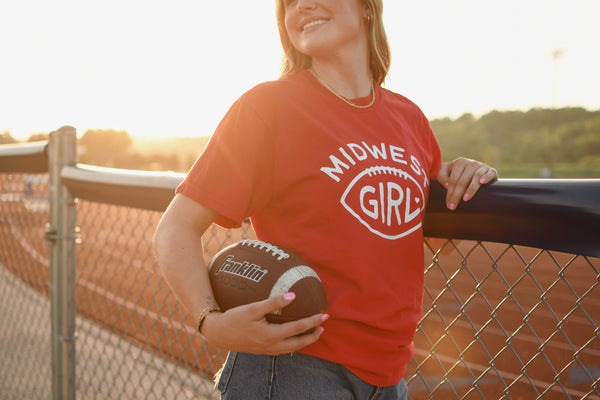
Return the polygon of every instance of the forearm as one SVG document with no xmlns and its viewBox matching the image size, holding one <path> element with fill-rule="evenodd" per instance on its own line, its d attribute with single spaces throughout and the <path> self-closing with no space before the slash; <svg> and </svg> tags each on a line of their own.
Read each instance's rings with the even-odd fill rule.
<svg viewBox="0 0 600 400">
<path fill-rule="evenodd" d="M 178 299 L 194 317 L 200 317 L 204 310 L 215 308 L 216 304 L 211 287 L 201 241 L 203 235 L 215 219 L 217 213 L 182 195 L 176 195 L 164 214 L 156 229 L 153 240 L 153 248 L 162 273 L 169 286 Z M 317 340 L 324 329 L 318 326 L 328 317 L 321 314 L 282 324 L 271 324 L 265 319 L 265 315 L 287 306 L 294 298 L 282 295 L 230 309 L 223 313 L 215 313 L 208 315 L 203 326 L 202 333 L 207 341 L 218 348 L 262 354 L 279 354 L 295 351 Z"/>
<path fill-rule="evenodd" d="M 177 195 L 164 214 L 155 231 L 153 241 L 153 248 L 162 274 L 174 294 L 193 316 L 199 316 L 204 309 L 216 307 L 208 275 L 202 247 L 202 236 L 214 219 L 215 213 L 184 196 Z"/>
<path fill-rule="evenodd" d="M 157 245 L 155 250 L 162 275 L 172 291 L 179 300 L 193 316 L 199 316 L 204 309 L 217 307 L 212 291 L 208 276 L 206 263 L 203 257 L 201 239 L 197 237 L 180 240 L 171 235 L 164 242 Z"/>
<path fill-rule="evenodd" d="M 220 313 L 208 315 L 203 326 L 202 333 L 207 341 L 214 346 L 225 350 L 242 351 L 260 354 L 278 354 L 295 351 L 317 340 L 323 330 L 319 326 L 326 318 L 321 314 L 284 324 L 269 324 L 265 318 L 266 314 L 284 307 L 293 301 L 293 297 L 275 296 L 262 301 L 233 308 L 222 314 Z M 182 230 L 170 217 L 160 223 L 156 231 L 153 245 L 161 271 L 172 291 L 193 316 L 200 317 L 205 310 L 216 307 L 201 246 L 201 235 L 190 233 L 189 229 Z M 303 334 L 309 330 L 311 334 Z"/>
</svg>

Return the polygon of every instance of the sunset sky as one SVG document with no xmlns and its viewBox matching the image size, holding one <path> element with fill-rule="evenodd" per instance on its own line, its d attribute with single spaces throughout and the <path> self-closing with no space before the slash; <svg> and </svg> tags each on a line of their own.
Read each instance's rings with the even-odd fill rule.
<svg viewBox="0 0 600 400">
<path fill-rule="evenodd" d="M 257 83 L 277 78 L 280 56 L 280 48 L 275 24 L 273 0 L 144 0 L 53 0 L 0 0 L 0 133 L 6 131 L 23 140 L 33 133 L 53 131 L 63 125 L 74 125 L 80 134 L 91 128 L 127 130 L 133 136 L 187 136 L 210 135 L 235 98 Z M 594 0 L 422 0 L 416 1 L 386 0 L 384 13 L 393 56 L 392 68 L 385 87 L 412 98 L 430 118 L 448 116 L 454 118 L 468 112 L 480 115 L 494 109 L 528 109 L 532 107 L 581 106 L 594 110 L 600 107 L 600 0 Z M 552 52 L 561 49 L 561 55 L 554 64 Z"/>
</svg>

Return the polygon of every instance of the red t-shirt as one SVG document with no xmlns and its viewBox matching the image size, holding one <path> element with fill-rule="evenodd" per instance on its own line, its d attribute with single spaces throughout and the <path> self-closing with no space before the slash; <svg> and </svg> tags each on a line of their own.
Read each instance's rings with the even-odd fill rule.
<svg viewBox="0 0 600 400">
<path fill-rule="evenodd" d="M 376 86 L 374 105 L 360 110 L 347 104 L 318 83 L 310 73 L 304 71 L 283 79 L 258 85 L 240 97 L 225 116 L 203 152 L 177 191 L 220 213 L 216 222 L 226 227 L 236 227 L 249 216 L 259 239 L 286 247 L 300 254 L 320 276 L 326 289 L 330 318 L 324 325 L 325 331 L 317 342 L 305 348 L 301 352 L 340 363 L 368 383 L 378 386 L 393 385 L 402 378 L 414 353 L 412 341 L 420 317 L 424 276 L 422 223 L 430 178 L 435 178 L 441 164 L 440 150 L 427 119 L 415 104 L 402 96 Z"/>
</svg>

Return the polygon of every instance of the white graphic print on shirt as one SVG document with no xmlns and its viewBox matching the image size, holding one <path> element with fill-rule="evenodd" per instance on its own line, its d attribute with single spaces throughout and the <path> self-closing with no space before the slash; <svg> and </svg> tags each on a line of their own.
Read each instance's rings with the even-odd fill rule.
<svg viewBox="0 0 600 400">
<path fill-rule="evenodd" d="M 330 166 L 322 167 L 321 171 L 338 183 L 348 182 L 344 175 L 354 174 L 340 199 L 342 206 L 355 218 L 373 233 L 385 239 L 394 240 L 408 235 L 422 226 L 422 215 L 425 208 L 425 191 L 429 185 L 429 179 L 419 160 L 413 155 L 408 155 L 404 148 L 383 143 L 376 145 L 370 145 L 364 142 L 358 143 L 349 143 L 339 148 L 337 154 L 329 155 Z"/>
</svg>

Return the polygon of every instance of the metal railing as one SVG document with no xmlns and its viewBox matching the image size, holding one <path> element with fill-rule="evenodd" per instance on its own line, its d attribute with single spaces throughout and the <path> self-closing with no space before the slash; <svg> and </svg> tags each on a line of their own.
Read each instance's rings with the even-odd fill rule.
<svg viewBox="0 0 600 400">
<path fill-rule="evenodd" d="M 152 232 L 184 174 L 120 170 L 81 165 L 75 163 L 75 129 L 67 127 L 51 134 L 49 143 L 0 146 L 0 309 L 3 321 L 0 330 L 0 392 L 3 398 L 168 399 L 217 398 L 210 379 L 225 355 L 206 345 L 194 331 L 194 323 L 163 283 L 150 248 Z M 426 281 L 423 316 L 415 337 L 416 354 L 406 375 L 411 399 L 439 398 L 446 399 L 600 399 L 600 180 L 501 180 L 481 189 L 477 197 L 454 212 L 445 210 L 443 188 L 433 184 L 425 219 Z M 226 244 L 254 235 L 248 224 L 238 230 L 224 230 L 214 225 L 204 241 L 207 259 Z"/>
</svg>

